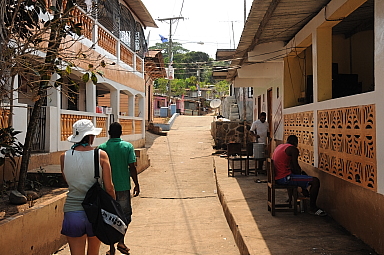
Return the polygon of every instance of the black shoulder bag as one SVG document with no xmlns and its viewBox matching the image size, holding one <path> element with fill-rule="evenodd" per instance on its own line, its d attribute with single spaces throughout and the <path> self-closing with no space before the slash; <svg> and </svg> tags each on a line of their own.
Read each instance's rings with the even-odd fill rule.
<svg viewBox="0 0 384 255">
<path fill-rule="evenodd" d="M 82 203 L 83 207 L 88 219 L 92 225 L 93 231 L 100 241 L 108 245 L 116 243 L 122 239 L 126 232 L 128 224 L 121 207 L 119 203 L 110 196 L 101 186 L 98 181 L 99 175 L 99 154 L 98 149 L 94 149 L 94 166 L 95 172 L 94 176 L 96 180 L 95 184 L 89 189 Z"/>
</svg>

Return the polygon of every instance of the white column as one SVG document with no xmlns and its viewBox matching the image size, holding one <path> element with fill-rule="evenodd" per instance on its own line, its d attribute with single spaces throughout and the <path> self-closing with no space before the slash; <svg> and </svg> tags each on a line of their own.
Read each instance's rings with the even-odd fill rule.
<svg viewBox="0 0 384 255">
<path fill-rule="evenodd" d="M 116 47 L 116 52 L 117 64 L 119 64 L 120 60 L 120 54 L 121 56 L 120 49 L 121 41 L 119 40 L 117 40 Z"/>
<path fill-rule="evenodd" d="M 86 84 L 86 111 L 89 112 L 95 113 L 96 111 L 96 85 L 91 81 L 93 80 L 89 80 Z"/>
<path fill-rule="evenodd" d="M 92 40 L 93 43 L 97 43 L 98 39 L 98 31 L 99 25 L 98 27 L 98 22 L 95 22 L 95 23 L 93 27 Z"/>
<path fill-rule="evenodd" d="M 47 99 L 46 124 L 46 135 L 45 148 L 48 149 L 48 152 L 54 152 L 59 150 L 58 144 L 61 140 L 61 103 L 60 88 L 55 88 L 53 87 L 48 89 L 47 94 L 48 98 Z M 61 77 L 56 73 L 51 76 L 50 86 L 53 86 L 55 81 Z"/>
<path fill-rule="evenodd" d="M 51 78 L 51 79 L 48 85 L 53 86 L 47 90 L 47 106 L 51 106 L 60 107 L 60 101 L 61 101 L 60 97 L 60 93 L 59 89 L 54 87 L 54 84 L 56 80 L 60 78 L 58 74 L 56 73 L 54 73 Z"/>
<path fill-rule="evenodd" d="M 112 113 L 114 116 L 114 120 L 115 122 L 118 121 L 119 114 L 120 110 L 120 90 L 115 89 L 110 91 L 110 104 L 112 108 Z"/>
<path fill-rule="evenodd" d="M 129 96 L 128 94 L 128 116 L 130 116 L 134 117 L 135 109 L 135 96 L 130 94 Z"/>
<path fill-rule="evenodd" d="M 19 98 L 18 92 L 19 76 L 17 75 L 16 74 L 13 85 L 13 90 L 14 106 L 13 111 L 12 126 L 15 130 L 23 132 L 19 134 L 18 133 L 17 138 L 20 142 L 24 144 L 28 123 L 27 122 L 27 113 L 28 115 L 27 105 L 21 104 L 18 103 L 18 96 Z"/>
<path fill-rule="evenodd" d="M 145 102 L 144 97 L 140 96 L 139 99 L 139 113 L 140 113 L 138 117 L 143 117 L 144 119 L 145 114 L 144 116 L 145 110 Z"/>
</svg>

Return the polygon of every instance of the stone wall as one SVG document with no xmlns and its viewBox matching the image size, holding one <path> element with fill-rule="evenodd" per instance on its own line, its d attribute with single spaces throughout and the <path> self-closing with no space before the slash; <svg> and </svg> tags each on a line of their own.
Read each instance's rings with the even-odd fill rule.
<svg viewBox="0 0 384 255">
<path fill-rule="evenodd" d="M 211 132 L 214 142 L 214 148 L 218 150 L 221 149 L 226 149 L 226 144 L 231 142 L 235 142 L 242 143 L 245 149 L 245 144 L 249 142 L 253 142 L 254 138 L 250 133 L 251 123 L 242 121 L 215 121 L 211 123 Z"/>
</svg>

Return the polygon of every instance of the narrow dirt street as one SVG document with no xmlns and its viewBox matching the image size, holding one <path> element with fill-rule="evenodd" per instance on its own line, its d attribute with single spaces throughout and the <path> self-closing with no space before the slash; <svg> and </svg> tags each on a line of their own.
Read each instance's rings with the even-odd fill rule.
<svg viewBox="0 0 384 255">
<path fill-rule="evenodd" d="M 126 240 L 132 254 L 239 254 L 232 235 L 222 211 L 220 203 L 217 197 L 213 169 L 212 149 L 210 129 L 212 117 L 190 116 L 178 116 L 167 136 L 160 136 L 155 139 L 148 152 L 151 162 L 151 166 L 139 176 L 141 191 L 140 197 L 133 199 L 133 221 L 128 231 Z"/>
<path fill-rule="evenodd" d="M 167 136 L 148 135 L 148 154 L 152 165 L 138 176 L 141 190 L 140 196 L 132 199 L 133 214 L 132 221 L 129 227 L 126 237 L 126 244 L 131 249 L 130 254 L 135 255 L 164 254 L 180 255 L 191 254 L 224 254 L 228 255 L 240 254 L 225 218 L 217 195 L 213 170 L 212 145 L 212 138 L 210 132 L 210 127 L 212 120 L 212 116 L 178 116 Z M 69 254 L 68 244 L 57 254 L 62 255 Z M 109 250 L 108 246 L 102 245 L 100 252 L 102 255 Z"/>
</svg>

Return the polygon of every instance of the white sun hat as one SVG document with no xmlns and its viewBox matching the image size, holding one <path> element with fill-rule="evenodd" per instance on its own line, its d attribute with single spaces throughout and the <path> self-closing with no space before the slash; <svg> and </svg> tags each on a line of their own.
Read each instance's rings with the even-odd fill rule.
<svg viewBox="0 0 384 255">
<path fill-rule="evenodd" d="M 85 136 L 90 135 L 98 135 L 102 132 L 102 128 L 95 128 L 93 124 L 90 120 L 86 119 L 82 119 L 80 120 L 79 120 L 73 124 L 73 134 L 68 137 L 67 139 L 69 142 L 76 143 L 80 142 Z"/>
</svg>

